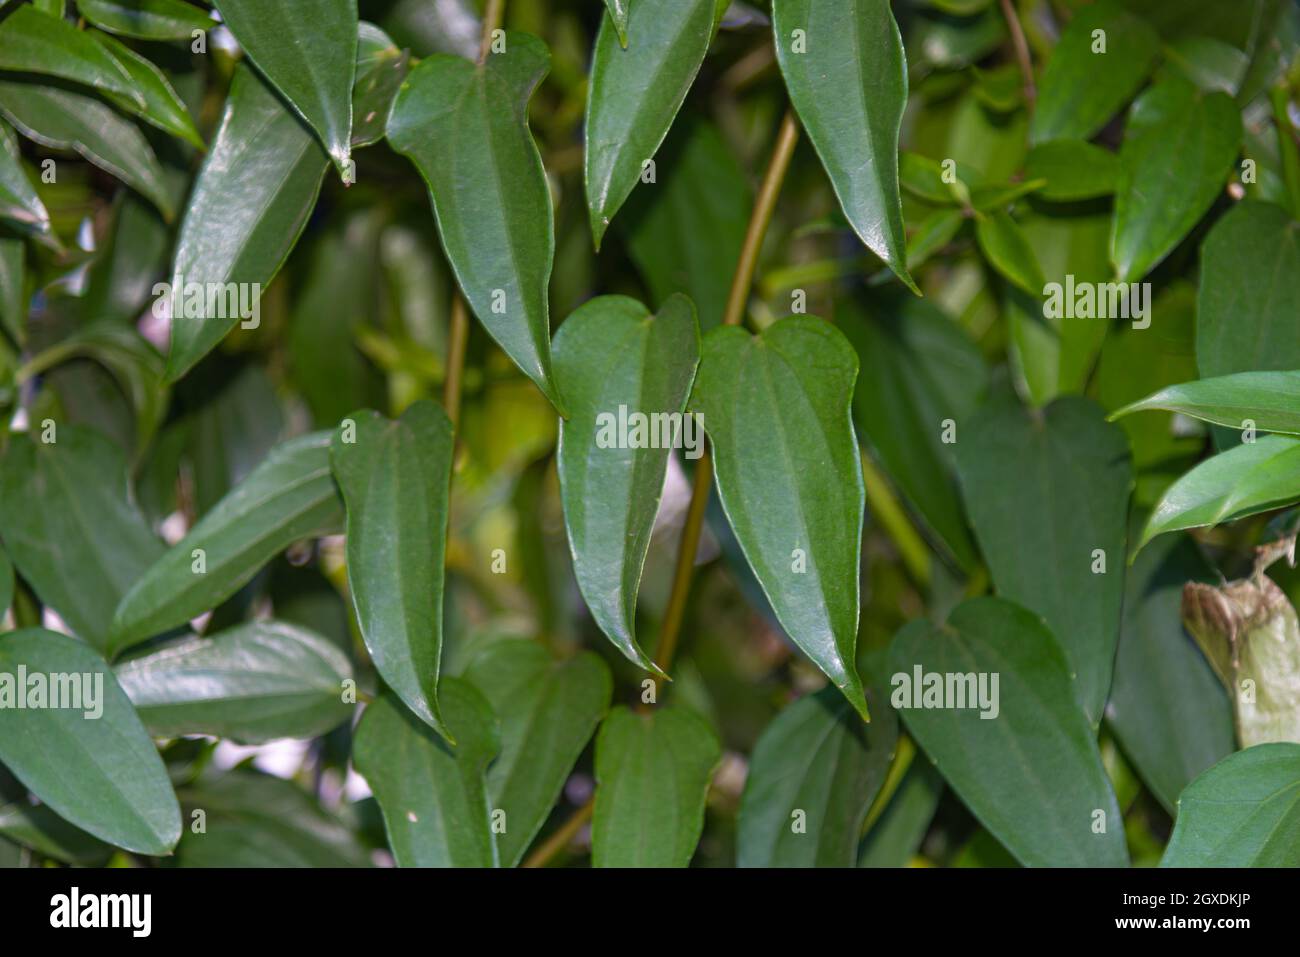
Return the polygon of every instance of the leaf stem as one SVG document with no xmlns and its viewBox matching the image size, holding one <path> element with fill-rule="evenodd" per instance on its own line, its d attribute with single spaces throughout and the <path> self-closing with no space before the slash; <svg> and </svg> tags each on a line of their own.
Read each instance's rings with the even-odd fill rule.
<svg viewBox="0 0 1300 957">
<path fill-rule="evenodd" d="M 530 853 L 520 865 L 524 868 L 542 868 L 557 854 L 565 848 L 592 816 L 594 809 L 594 795 L 580 807 L 554 832 L 540 845 Z"/>
<path fill-rule="evenodd" d="M 478 58 L 479 65 L 485 62 L 487 57 L 491 51 L 492 33 L 499 28 L 503 20 L 505 0 L 487 0 L 487 4 L 482 21 L 482 28 Z"/>
<path fill-rule="evenodd" d="M 882 472 L 868 454 L 862 452 L 861 457 L 866 495 L 872 515 L 896 546 L 904 565 L 915 584 L 922 589 L 928 588 L 931 575 L 929 550 L 895 496 Z"/>
<path fill-rule="evenodd" d="M 1001 8 L 1009 30 L 1024 83 L 1024 93 L 1027 111 L 1032 115 L 1036 101 L 1036 88 L 1033 76 L 1032 62 L 1028 45 L 1013 0 L 1000 0 Z"/>
<path fill-rule="evenodd" d="M 449 327 L 446 376 L 444 380 L 443 403 L 445 411 L 453 426 L 453 432 L 457 432 L 461 402 L 461 388 L 465 355 L 469 329 L 467 309 L 463 296 L 458 292 L 453 295 L 449 320 Z"/>
</svg>

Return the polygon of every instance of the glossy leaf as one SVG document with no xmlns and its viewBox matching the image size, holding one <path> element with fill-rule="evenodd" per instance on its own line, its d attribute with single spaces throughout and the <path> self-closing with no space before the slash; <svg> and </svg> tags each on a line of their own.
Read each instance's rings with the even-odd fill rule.
<svg viewBox="0 0 1300 957">
<path fill-rule="evenodd" d="M 498 724 L 486 700 L 473 686 L 457 678 L 445 678 L 441 685 L 442 704 L 449 730 L 458 742 L 453 748 L 393 695 L 383 694 L 368 706 L 355 734 L 352 757 L 357 770 L 368 780 L 383 813 L 390 846 L 399 867 L 498 867 L 499 860 L 496 839 L 491 829 L 486 768 L 501 748 Z"/>
<path fill-rule="evenodd" d="M 1165 808 L 1172 813 L 1179 794 L 1197 775 L 1235 750 L 1232 708 L 1221 684 L 1180 623 L 1183 584 L 1193 580 L 1210 580 L 1209 569 L 1192 542 L 1184 538 L 1166 538 L 1141 553 L 1127 575 L 1122 627 L 1112 688 L 1106 711 L 1107 723 L 1146 784 Z"/>
<path fill-rule="evenodd" d="M 1230 755 L 1194 780 L 1179 798 L 1176 825 L 1160 865 L 1167 867 L 1300 867 L 1300 744 L 1269 742 Z"/>
<path fill-rule="evenodd" d="M 491 54 L 483 67 L 446 54 L 430 56 L 411 71 L 390 115 L 388 137 L 393 148 L 412 159 L 427 183 L 446 254 L 470 307 L 491 335 L 549 399 L 563 412 L 552 377 L 547 292 L 554 252 L 553 218 L 550 192 L 541 160 L 527 123 L 527 102 L 549 68 L 549 53 L 542 42 L 526 34 L 507 33 L 505 53 Z"/>
<path fill-rule="evenodd" d="M 1246 372 L 1171 385 L 1112 414 L 1112 419 L 1138 412 L 1157 409 L 1170 411 L 1234 429 L 1244 429 L 1248 420 L 1259 431 L 1300 435 L 1300 371 L 1284 372 Z"/>
<path fill-rule="evenodd" d="M 116 652 L 188 621 L 218 605 L 250 580 L 270 559 L 298 540 L 339 531 L 342 521 L 339 498 L 331 476 L 328 451 L 330 433 L 318 432 L 292 439 L 275 448 L 262 463 L 212 509 L 180 541 L 157 560 L 124 597 L 113 616 L 109 652 Z"/>
<path fill-rule="evenodd" d="M 1009 281 L 1032 296 L 1042 295 L 1046 283 L 1032 247 L 1024 233 L 1010 216 L 1004 212 L 979 217 L 976 221 L 976 236 L 980 249 L 993 267 Z"/>
<path fill-rule="evenodd" d="M 1039 85 L 1039 95 L 1031 125 L 1031 139 L 1035 144 L 1058 139 L 1088 140 L 1104 126 L 1138 90 L 1158 58 L 1160 41 L 1156 32 L 1147 22 L 1124 9 L 1117 0 L 1100 0 L 1075 11 L 1048 60 Z"/>
<path fill-rule="evenodd" d="M 274 621 L 259 621 L 220 632 L 210 638 L 183 639 L 116 666 L 117 678 L 150 733 L 159 737 L 206 734 L 252 744 L 288 737 L 309 738 L 325 733 L 348 719 L 353 707 L 343 702 L 344 681 L 351 678 L 351 667 L 342 652 L 328 640 L 305 629 Z"/>
<path fill-rule="evenodd" d="M 53 423 L 52 442 L 42 442 L 42 435 L 13 434 L 0 462 L 0 536 L 15 566 L 43 602 L 56 610 L 75 634 L 96 648 L 104 649 L 113 612 L 121 598 L 164 551 L 164 545 L 154 537 L 130 496 L 127 466 L 118 447 L 95 431 L 75 426 Z"/>
<path fill-rule="evenodd" d="M 1269 204 L 1247 201 L 1234 207 L 1210 230 L 1202 245 L 1200 283 L 1196 305 L 1196 357 L 1200 375 L 1206 378 L 1251 371 L 1300 369 L 1300 338 L 1294 334 L 1295 303 L 1300 300 L 1300 227 L 1283 208 Z"/>
<path fill-rule="evenodd" d="M 918 619 L 896 634 L 889 653 L 894 705 L 899 706 L 908 729 L 976 818 L 1026 866 L 1127 866 L 1128 858 L 1121 815 L 1086 714 L 1079 708 L 1067 656 L 1036 614 L 1000 598 L 977 598 L 958 606 L 942 626 Z M 992 691 L 993 674 L 999 685 L 988 708 L 968 701 L 959 709 L 956 699 L 924 707 L 923 691 L 934 688 L 923 676 L 937 674 L 941 691 L 955 675 L 986 681 L 985 691 Z M 1097 820 L 1104 820 L 1105 831 L 1096 833 Z"/>
<path fill-rule="evenodd" d="M 66 820 L 107 842 L 141 854 L 168 855 L 181 835 L 180 810 L 159 754 L 106 662 L 81 641 L 42 629 L 25 629 L 0 636 L 0 695 L 22 696 L 29 706 L 20 708 L 11 702 L 0 708 L 0 761 L 48 806 Z M 85 708 L 34 706 L 35 677 L 48 695 L 56 694 L 49 675 L 78 676 L 81 686 L 80 702 Z M 99 712 L 93 721 L 86 716 Z"/>
<path fill-rule="evenodd" d="M 356 0 L 215 0 L 223 21 L 260 72 L 292 106 L 295 112 L 314 130 L 346 182 L 351 153 L 352 97 L 357 55 L 358 17 Z"/>
<path fill-rule="evenodd" d="M 1223 92 L 1202 93 L 1186 80 L 1172 76 L 1152 86 L 1133 106 L 1120 153 L 1120 176 L 1116 191 L 1112 256 L 1120 281 L 1139 282 L 1183 239 L 1210 207 L 1227 178 L 1240 145 L 1241 118 L 1232 98 Z"/>
<path fill-rule="evenodd" d="M 622 46 L 626 48 L 628 44 L 628 34 L 629 6 L 632 0 L 605 0 L 608 12 Z"/>
<path fill-rule="evenodd" d="M 146 102 L 131 76 L 106 47 L 96 42 L 94 35 L 78 29 L 70 22 L 44 12 L 29 4 L 23 4 L 11 11 L 0 23 L 0 70 L 41 74 L 83 85 L 103 94 L 120 98 L 134 109 L 144 110 Z"/>
<path fill-rule="evenodd" d="M 95 39 L 128 78 L 135 96 L 143 100 L 144 106 L 138 111 L 141 118 L 160 129 L 183 140 L 200 149 L 205 146 L 185 106 L 162 71 L 150 61 L 116 39 L 105 34 L 93 34 Z"/>
<path fill-rule="evenodd" d="M 1218 454 L 1204 461 L 1173 483 L 1163 494 L 1150 516 L 1137 545 L 1139 549 L 1156 536 L 1168 531 L 1214 525 L 1238 519 L 1300 500 L 1300 439 L 1269 435 Z"/>
<path fill-rule="evenodd" d="M 410 406 L 399 420 L 389 420 L 374 411 L 362 410 L 345 419 L 333 438 L 329 460 L 346 505 L 348 586 L 363 639 L 381 677 L 413 712 L 444 736 L 449 735 L 438 710 L 438 679 L 442 642 L 444 561 L 453 448 L 452 424 L 440 407 L 426 400 Z"/>
<path fill-rule="evenodd" d="M 695 713 L 680 706 L 663 706 L 642 715 L 622 706 L 614 709 L 601 726 L 596 745 L 595 770 L 597 784 L 592 825 L 592 864 L 596 867 L 687 867 L 694 853 L 703 827 L 705 800 L 712 775 L 721 757 L 721 746 L 711 727 Z"/>
<path fill-rule="evenodd" d="M 77 0 L 77 11 L 96 27 L 119 35 L 146 40 L 190 40 L 195 30 L 208 30 L 216 25 L 206 11 L 183 0 Z"/>
<path fill-rule="evenodd" d="M 786 632 L 867 718 L 867 706 L 854 662 L 859 609 L 859 564 L 865 495 L 858 449 L 849 412 L 859 362 L 850 344 L 834 326 L 811 316 L 794 316 L 777 322 L 756 337 L 734 326 L 716 328 L 705 339 L 699 372 L 690 403 L 691 410 L 702 413 L 712 447 L 719 497 L 746 557 Z M 815 470 L 802 466 L 808 461 L 819 463 Z"/>
<path fill-rule="evenodd" d="M 502 746 L 499 757 L 489 766 L 487 784 L 490 807 L 505 812 L 505 830 L 496 837 L 502 866 L 516 867 L 555 805 L 570 773 L 609 707 L 613 683 L 608 668 L 598 656 L 588 651 L 564 660 L 557 660 L 536 641 L 504 640 L 488 647 L 471 662 L 463 677 L 482 693 L 500 722 Z"/>
<path fill-rule="evenodd" d="M 1115 191 L 1120 175 L 1120 162 L 1116 154 L 1102 147 L 1080 140 L 1060 139 L 1037 144 L 1029 152 L 1025 161 L 1025 176 L 1030 179 L 1043 179 L 1046 183 L 1038 191 L 1040 196 L 1051 201 L 1072 201 L 1090 199 L 1111 194 Z"/>
<path fill-rule="evenodd" d="M 50 231 L 50 216 L 23 167 L 18 144 L 12 131 L 7 124 L 0 122 L 0 219 L 6 220 L 22 229 L 40 235 L 48 235 Z"/>
<path fill-rule="evenodd" d="M 393 103 L 410 67 L 409 52 L 398 48 L 388 36 L 371 24 L 362 21 L 360 25 L 352 104 L 353 122 L 351 136 L 352 147 L 373 145 L 384 137 Z"/>
<path fill-rule="evenodd" d="M 897 719 L 891 709 L 877 707 L 874 721 L 865 725 L 842 694 L 830 687 L 787 706 L 765 729 L 752 754 L 738 815 L 738 867 L 853 867 L 864 819 L 890 768 L 897 738 Z"/>
<path fill-rule="evenodd" d="M 918 291 L 907 270 L 904 228 L 898 182 L 898 140 L 908 87 L 903 44 L 887 0 L 773 0 L 773 16 L 776 51 L 792 103 L 827 172 L 847 219 L 864 244 L 885 262 L 909 288 Z"/>
<path fill-rule="evenodd" d="M 14 78 L 10 75 L 0 80 L 0 111 L 25 137 L 52 149 L 74 151 L 90 162 L 139 192 L 153 203 L 168 221 L 174 216 L 174 203 L 165 181 L 162 167 L 149 143 L 134 124 L 96 98 L 61 88 Z"/>
<path fill-rule="evenodd" d="M 968 512 L 998 594 L 1042 616 L 1067 656 L 1079 703 L 1094 726 L 1099 722 L 1111 681 L 1123 592 L 1127 502 L 1133 482 L 1126 439 L 1118 428 L 1105 422 L 1100 409 L 1082 398 L 1064 398 L 1034 413 L 1006 400 L 989 403 L 957 440 L 957 465 Z"/>
<path fill-rule="evenodd" d="M 673 443 L 683 444 L 687 426 L 681 419 L 699 361 L 700 342 L 694 307 L 685 296 L 675 295 L 653 316 L 639 302 L 622 296 L 602 296 L 587 302 L 563 322 L 553 344 L 556 380 L 568 403 L 569 419 L 561 422 L 557 458 L 566 529 L 579 588 L 598 625 L 627 659 L 659 674 L 663 674 L 636 642 L 635 623 L 637 594 Z M 638 442 L 659 447 L 618 447 L 638 443 L 637 432 L 620 433 L 625 423 L 632 427 L 644 417 Z M 671 416 L 680 422 L 675 436 L 654 425 L 661 420 L 672 433 Z M 696 428 L 697 454 L 703 450 L 702 437 Z"/>
<path fill-rule="evenodd" d="M 645 164 L 654 158 L 699 70 L 713 34 L 716 0 L 637 0 L 626 13 L 627 28 L 617 29 L 615 18 L 603 19 L 593 52 L 586 117 L 584 178 L 592 233 L 597 250 L 608 225 L 642 176 Z"/>
<path fill-rule="evenodd" d="M 274 277 L 298 239 L 315 204 L 329 160 L 308 129 L 253 71 L 237 67 L 220 126 L 194 186 L 176 247 L 172 270 L 172 282 L 238 284 L 259 295 Z M 206 299 L 200 316 L 174 317 L 167 373 L 169 381 L 176 381 L 218 343 L 242 318 L 228 309 L 207 309 Z"/>
</svg>

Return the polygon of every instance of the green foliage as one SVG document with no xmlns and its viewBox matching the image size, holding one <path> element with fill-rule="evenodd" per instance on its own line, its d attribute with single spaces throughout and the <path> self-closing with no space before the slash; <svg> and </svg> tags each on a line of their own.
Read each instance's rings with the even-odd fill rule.
<svg viewBox="0 0 1300 957">
<path fill-rule="evenodd" d="M 1300 10 L 1293 2 L 1184 0 L 605 0 L 256 0 L 9 0 L 0 11 L 0 813 L 2 866 L 474 866 L 1296 866 L 1299 788 L 1295 534 L 1300 527 L 1300 131 Z"/>
</svg>

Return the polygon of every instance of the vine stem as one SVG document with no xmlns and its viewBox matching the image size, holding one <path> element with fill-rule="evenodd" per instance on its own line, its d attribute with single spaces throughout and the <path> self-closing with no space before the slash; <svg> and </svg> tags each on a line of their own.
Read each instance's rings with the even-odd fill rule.
<svg viewBox="0 0 1300 957">
<path fill-rule="evenodd" d="M 1029 48 L 1013 0 L 1000 0 L 1000 5 L 1010 33 L 1023 81 L 1027 111 L 1032 115 L 1036 100 L 1036 88 L 1033 76 L 1033 68 Z"/>
<path fill-rule="evenodd" d="M 458 292 L 453 297 L 449 319 L 448 354 L 446 376 L 444 381 L 443 402 L 445 411 L 453 426 L 453 432 L 457 432 L 461 401 L 461 387 L 469 328 L 467 309 L 463 296 Z"/>
<path fill-rule="evenodd" d="M 742 321 L 759 253 L 799 136 L 798 126 L 792 110 L 786 110 L 751 215 L 741 253 L 734 274 L 723 318 L 725 325 L 739 325 Z M 672 663 L 678 644 L 713 473 L 711 459 L 707 452 L 696 463 L 691 498 L 678 549 L 673 580 L 662 627 L 653 657 L 656 663 L 666 672 Z M 594 795 L 526 858 L 522 867 L 541 868 L 565 848 L 594 813 Z M 662 682 L 655 676 L 656 698 Z"/>
<path fill-rule="evenodd" d="M 488 0 L 483 17 L 478 59 L 480 65 L 484 63 L 491 50 L 492 33 L 499 28 L 503 20 L 505 0 Z"/>
</svg>

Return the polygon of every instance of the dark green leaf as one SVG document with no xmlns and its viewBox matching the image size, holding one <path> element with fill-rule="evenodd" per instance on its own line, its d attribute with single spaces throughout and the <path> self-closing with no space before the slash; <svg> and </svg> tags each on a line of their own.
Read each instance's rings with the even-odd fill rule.
<svg viewBox="0 0 1300 957">
<path fill-rule="evenodd" d="M 440 685 L 441 702 L 448 727 L 458 742 L 454 748 L 433 732 L 426 722 L 405 708 L 395 696 L 384 694 L 367 708 L 354 736 L 353 759 L 357 770 L 366 777 L 383 812 L 390 845 L 399 867 L 495 867 L 499 865 L 498 848 L 491 824 L 486 768 L 500 750 L 500 732 L 489 704 L 471 684 L 455 678 L 445 678 Z"/>
<path fill-rule="evenodd" d="M 1035 144 L 1058 139 L 1089 139 L 1103 127 L 1138 90 L 1158 58 L 1159 38 L 1151 26 L 1112 0 L 1100 0 L 1076 10 L 1049 59 L 1040 83 L 1038 100 L 1031 125 L 1031 139 Z"/>
<path fill-rule="evenodd" d="M 0 219 L 5 219 L 23 229 L 39 235 L 48 235 L 50 231 L 50 219 L 49 214 L 22 166 L 21 156 L 16 138 L 7 124 L 0 122 Z"/>
<path fill-rule="evenodd" d="M 130 497 L 127 467 L 118 447 L 95 431 L 51 422 L 53 442 L 43 442 L 45 423 L 36 438 L 14 433 L 0 463 L 0 534 L 17 569 L 44 603 L 52 607 L 78 636 L 97 648 L 105 648 L 113 612 L 121 598 L 165 550 L 153 535 Z"/>
<path fill-rule="evenodd" d="M 0 619 L 2 619 L 12 603 L 14 594 L 15 580 L 14 569 L 2 542 L 0 542 Z"/>
<path fill-rule="evenodd" d="M 195 30 L 208 30 L 216 25 L 205 10 L 180 0 L 77 0 L 78 12 L 97 27 L 127 37 L 150 40 L 191 39 Z"/>
<path fill-rule="evenodd" d="M 298 540 L 338 531 L 342 523 L 340 504 L 331 474 L 328 451 L 330 433 L 318 432 L 293 439 L 277 447 L 252 473 L 204 516 L 179 543 L 158 559 L 125 595 L 112 618 L 110 652 L 119 651 L 196 617 L 234 594 L 270 559 Z"/>
<path fill-rule="evenodd" d="M 643 174 L 645 164 L 654 157 L 695 78 L 709 46 L 714 27 L 715 0 L 638 0 L 627 15 L 631 20 L 625 30 L 616 29 L 614 19 L 602 20 L 593 53 L 586 118 L 584 178 L 592 233 L 598 250 L 607 227 Z"/>
<path fill-rule="evenodd" d="M 329 159 L 307 127 L 285 107 L 273 91 L 250 68 L 237 67 L 220 126 L 192 192 L 177 242 L 172 271 L 172 284 L 223 284 L 227 291 L 237 285 L 247 301 L 254 302 L 278 271 L 304 228 L 315 203 Z M 176 381 L 224 338 L 227 332 L 244 317 L 229 308 L 208 309 L 206 300 L 196 317 L 187 306 L 183 317 L 173 316 L 171 350 L 168 358 L 167 379 Z"/>
<path fill-rule="evenodd" d="M 920 847 L 936 811 L 944 790 L 943 778 L 923 755 L 917 754 L 898 788 L 862 843 L 856 865 L 861 868 L 906 867 Z"/>
<path fill-rule="evenodd" d="M 114 38 L 105 34 L 91 34 L 128 77 L 136 98 L 143 100 L 144 106 L 137 111 L 142 119 L 162 130 L 187 142 L 202 150 L 205 145 L 183 103 L 161 70 L 151 62 Z"/>
<path fill-rule="evenodd" d="M 1054 201 L 1075 201 L 1108 195 L 1114 192 L 1120 176 L 1120 161 L 1111 151 L 1082 140 L 1054 140 L 1034 145 L 1025 159 L 1025 176 L 1030 179 L 1042 179 L 1047 182 L 1038 192 L 1043 198 Z"/>
<path fill-rule="evenodd" d="M 181 835 L 180 810 L 159 754 L 106 662 L 85 644 L 67 636 L 40 629 L 26 629 L 0 636 L 0 698 L 7 693 L 15 698 L 0 708 L 0 761 L 48 806 L 72 824 L 107 842 L 142 854 L 168 855 Z M 38 678 L 46 704 L 37 707 L 33 697 Z M 52 707 L 57 692 L 64 706 Z M 18 696 L 28 703 L 23 709 L 16 706 Z"/>
<path fill-rule="evenodd" d="M 536 641 L 504 640 L 488 647 L 472 660 L 463 677 L 485 696 L 500 721 L 502 745 L 500 755 L 491 765 L 486 779 L 491 810 L 505 812 L 504 829 L 496 839 L 502 866 L 516 867 L 554 806 L 573 767 L 609 706 L 612 682 L 608 668 L 599 657 L 588 651 L 564 660 L 557 660 Z"/>
<path fill-rule="evenodd" d="M 1046 282 L 1030 242 L 1015 221 L 1005 211 L 978 217 L 976 221 L 976 236 L 980 249 L 993 267 L 1009 281 L 1032 296 L 1042 295 Z"/>
<path fill-rule="evenodd" d="M 690 407 L 701 414 L 712 444 L 718 491 L 730 523 L 751 566 L 786 632 L 866 717 L 867 706 L 854 662 L 859 610 L 859 566 L 865 495 L 859 453 L 849 412 L 859 363 L 851 345 L 835 327 L 812 316 L 794 316 L 777 322 L 756 337 L 734 326 L 720 327 L 707 335 Z"/>
<path fill-rule="evenodd" d="M 552 380 L 547 292 L 554 252 L 553 217 L 550 191 L 539 154 L 527 124 L 527 102 L 549 68 L 549 54 L 544 43 L 526 34 L 508 33 L 505 53 L 492 53 L 482 67 L 453 56 L 433 55 L 411 71 L 390 115 L 388 137 L 395 150 L 413 159 L 428 185 L 444 248 L 468 303 L 485 328 L 558 409 L 562 407 Z"/>
<path fill-rule="evenodd" d="M 792 103 L 824 165 L 847 219 L 866 246 L 886 263 L 910 289 L 918 291 L 907 270 L 904 228 L 898 184 L 898 139 L 908 88 L 903 44 L 887 0 L 773 0 L 773 22 L 777 54 Z"/>
<path fill-rule="evenodd" d="M 1300 867 L 1300 743 L 1272 743 L 1258 745 L 1228 756 L 1191 783 L 1179 798 L 1176 825 L 1161 864 L 1167 867 Z"/>
<path fill-rule="evenodd" d="M 958 606 L 942 627 L 920 619 L 906 626 L 895 637 L 890 650 L 893 696 L 908 728 L 977 819 L 1026 866 L 1127 866 L 1123 820 L 1088 720 L 1076 702 L 1078 696 L 1065 653 L 1035 614 L 999 598 L 977 598 Z M 972 693 L 982 680 L 988 680 L 979 696 Z"/>
<path fill-rule="evenodd" d="M 1162 409 L 1235 429 L 1246 429 L 1247 421 L 1260 431 L 1300 435 L 1300 371 L 1283 372 L 1247 372 L 1172 385 L 1127 406 L 1112 414 L 1112 419 L 1140 411 Z"/>
<path fill-rule="evenodd" d="M 351 151 L 352 95 L 356 69 L 358 34 L 357 0 L 228 0 L 214 0 L 223 21 L 260 72 L 278 90 L 317 135 L 347 182 Z"/>
<path fill-rule="evenodd" d="M 72 23 L 41 11 L 29 4 L 23 4 L 11 11 L 0 23 L 0 70 L 47 75 L 89 87 L 96 91 L 121 98 L 131 110 L 145 110 L 146 100 L 135 86 L 135 81 L 106 47 L 96 42 L 93 34 L 78 30 Z"/>
<path fill-rule="evenodd" d="M 986 406 L 957 441 L 957 463 L 967 509 L 998 593 L 1042 616 L 1068 657 L 1079 703 L 1094 726 L 1100 721 L 1111 680 L 1123 592 L 1127 502 L 1133 484 L 1127 443 L 1121 430 L 1105 422 L 1101 410 L 1088 400 L 1064 397 L 1039 412 L 1003 400 Z"/>
<path fill-rule="evenodd" d="M 333 643 L 309 631 L 276 621 L 259 621 L 217 633 L 211 638 L 189 638 L 157 649 L 117 666 L 117 677 L 149 731 L 159 737 L 206 734 L 252 744 L 287 737 L 307 738 L 322 734 L 346 720 L 353 709 L 343 701 L 343 683 L 352 677 L 347 659 Z"/>
<path fill-rule="evenodd" d="M 21 345 L 26 338 L 28 294 L 25 268 L 26 248 L 23 240 L 0 235 L 0 330 L 8 334 L 14 343 Z"/>
<path fill-rule="evenodd" d="M 193 492 L 196 515 L 203 516 L 260 464 L 283 437 L 285 425 L 274 383 L 260 366 L 249 364 L 213 377 L 203 375 L 187 379 L 183 394 L 192 392 L 201 397 L 201 403 L 192 415 L 186 449 L 192 470 Z"/>
<path fill-rule="evenodd" d="M 333 438 L 330 456 L 334 474 L 347 507 L 347 568 L 349 588 L 362 636 L 380 675 L 410 709 L 444 736 L 448 733 L 439 714 L 437 688 L 442 641 L 444 560 L 453 447 L 452 424 L 440 407 L 426 400 L 412 405 L 399 420 L 389 420 L 374 411 L 362 410 L 345 419 Z"/>
<path fill-rule="evenodd" d="M 65 863 L 98 866 L 102 866 L 113 853 L 112 847 L 65 820 L 44 804 L 33 805 L 20 801 L 0 806 L 0 835 L 34 850 L 42 855 Z"/>
<path fill-rule="evenodd" d="M 387 35 L 372 24 L 361 22 L 360 26 L 352 106 L 353 119 L 351 145 L 357 147 L 373 145 L 384 137 L 393 103 L 410 67 L 408 52 L 398 48 Z"/>
<path fill-rule="evenodd" d="M 603 723 L 597 738 L 595 764 L 597 785 L 592 826 L 592 864 L 596 867 L 687 867 L 694 853 L 703 827 L 705 801 L 710 781 L 721 757 L 721 746 L 714 732 L 700 716 L 682 707 L 666 706 L 647 713 L 636 713 L 625 707 L 616 707 Z"/>
<path fill-rule="evenodd" d="M 635 615 L 638 590 L 672 447 L 679 443 L 689 455 L 703 452 L 703 437 L 698 428 L 681 420 L 699 361 L 700 339 L 693 306 L 688 298 L 674 294 L 654 317 L 642 304 L 626 297 L 606 296 L 590 300 L 564 321 L 554 341 L 555 374 L 561 391 L 566 397 L 570 418 L 561 422 L 557 460 L 566 527 L 578 585 L 598 625 L 627 658 L 656 673 L 662 673 L 635 641 Z M 686 449 L 686 440 L 695 436 L 695 452 Z M 637 419 L 645 419 L 639 433 L 633 428 Z"/>
<path fill-rule="evenodd" d="M 865 816 L 889 769 L 897 739 L 897 718 L 890 708 L 876 707 L 876 720 L 866 725 L 838 690 L 829 687 L 789 705 L 767 727 L 753 750 L 738 816 L 738 867 L 853 867 Z"/>
</svg>

